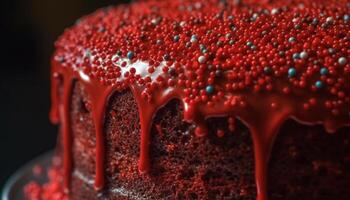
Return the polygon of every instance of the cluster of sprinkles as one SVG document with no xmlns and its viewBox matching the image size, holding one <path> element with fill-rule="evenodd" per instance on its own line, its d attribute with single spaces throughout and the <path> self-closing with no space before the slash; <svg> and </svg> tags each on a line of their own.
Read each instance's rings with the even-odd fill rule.
<svg viewBox="0 0 350 200">
<path fill-rule="evenodd" d="M 54 76 L 67 69 L 79 74 L 81 80 L 93 80 L 99 83 L 89 88 L 97 94 L 94 100 L 98 103 L 100 93 L 107 98 L 107 92 L 96 90 L 112 88 L 117 91 L 137 87 L 135 98 L 140 98 L 139 109 L 145 109 L 140 112 L 141 130 L 140 171 L 147 171 L 149 167 L 148 149 L 150 125 L 154 112 L 165 103 L 161 99 L 174 93 L 185 105 L 184 119 L 190 119 L 197 124 L 196 135 L 204 136 L 208 130 L 202 123 L 208 116 L 229 115 L 229 130 L 234 131 L 234 117 L 244 119 L 253 136 L 256 156 L 256 181 L 260 191 L 258 200 L 266 200 L 267 196 L 265 183 L 266 161 L 273 141 L 272 137 L 286 118 L 291 117 L 306 123 L 323 123 L 329 132 L 334 132 L 339 127 L 350 124 L 350 3 L 345 0 L 290 0 L 284 1 L 230 0 L 187 0 L 157 1 L 149 0 L 134 3 L 128 6 L 108 7 L 78 21 L 74 27 L 66 30 L 56 43 L 57 50 L 53 60 L 58 63 L 53 71 Z M 99 147 L 96 188 L 101 188 L 103 184 L 103 140 L 97 136 Z M 97 117 L 95 125 L 99 125 L 103 118 L 103 104 L 96 104 Z M 223 137 L 223 130 L 217 130 L 218 137 Z M 104 135 L 100 125 L 98 136 Z M 67 84 L 68 92 L 71 85 Z"/>
<path fill-rule="evenodd" d="M 145 85 L 144 98 L 152 98 L 152 91 L 160 87 L 171 87 L 184 88 L 186 100 L 192 104 L 205 104 L 212 105 L 216 102 L 228 100 L 235 93 L 244 91 L 261 92 L 277 92 L 290 91 L 288 95 L 297 95 L 292 91 L 302 89 L 306 94 L 316 97 L 317 103 L 324 104 L 325 109 L 340 111 L 341 104 L 350 102 L 348 84 L 350 73 L 350 35 L 349 8 L 346 1 L 299 1 L 289 1 L 289 5 L 285 5 L 278 1 L 258 5 L 240 1 L 235 3 L 231 1 L 205 1 L 141 2 L 128 7 L 107 8 L 99 11 L 94 15 L 83 18 L 56 43 L 57 48 L 56 59 L 61 60 L 64 66 L 73 66 L 77 70 L 83 70 L 89 76 L 98 77 L 103 84 L 115 85 L 119 88 L 126 87 L 125 82 Z M 134 69 L 141 66 L 132 64 L 140 61 L 148 63 L 147 70 Z M 318 100 L 317 96 L 322 96 L 323 102 Z M 161 68 L 162 73 L 153 74 Z M 137 73 L 144 70 L 148 73 Z M 285 84 L 281 88 L 281 81 Z"/>
</svg>

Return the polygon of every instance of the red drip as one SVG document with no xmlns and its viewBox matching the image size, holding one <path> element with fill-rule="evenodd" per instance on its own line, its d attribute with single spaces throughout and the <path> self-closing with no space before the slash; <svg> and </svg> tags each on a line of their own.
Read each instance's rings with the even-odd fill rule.
<svg viewBox="0 0 350 200">
<path fill-rule="evenodd" d="M 96 133 L 96 162 L 95 177 L 95 181 L 94 186 L 96 190 L 100 190 L 104 187 L 105 181 L 104 167 L 105 165 L 105 146 L 104 125 L 105 111 L 110 95 L 112 92 L 112 87 L 107 87 L 97 83 L 97 82 L 85 76 L 87 75 L 81 73 L 78 77 L 78 80 L 83 83 L 84 88 L 88 94 L 89 100 L 91 103 L 92 113 L 92 117 Z"/>
<path fill-rule="evenodd" d="M 154 114 L 156 110 L 156 107 L 149 104 L 146 100 L 141 97 L 141 93 L 140 88 L 136 87 L 131 87 L 131 90 L 138 105 L 140 119 L 141 127 L 140 151 L 140 156 L 138 169 L 141 174 L 147 173 L 150 169 L 149 147 L 150 145 L 150 131 Z"/>
<path fill-rule="evenodd" d="M 280 127 L 289 115 L 289 109 L 284 111 L 280 111 L 276 113 L 270 115 L 264 116 L 258 124 L 248 126 L 249 129 L 252 135 L 253 142 L 254 146 L 255 166 L 255 175 L 256 179 L 257 191 L 258 195 L 257 200 L 268 200 L 268 193 L 267 195 L 268 188 L 267 183 L 268 163 L 270 158 L 270 154 L 273 146 L 274 141 L 278 133 Z"/>
<path fill-rule="evenodd" d="M 112 93 L 113 87 L 108 87 L 98 83 L 98 81 L 91 79 L 82 72 L 78 73 L 68 68 L 59 67 L 59 63 L 53 61 L 53 69 L 55 69 L 55 78 L 52 85 L 52 98 L 51 119 L 54 123 L 55 121 L 56 110 L 59 111 L 59 121 L 62 126 L 64 153 L 63 157 L 64 175 L 64 182 L 66 190 L 69 190 L 72 171 L 72 140 L 70 120 L 70 109 L 73 84 L 75 80 L 80 81 L 90 98 L 92 113 L 92 118 L 94 123 L 96 134 L 96 159 L 95 182 L 95 189 L 99 190 L 103 188 L 105 183 L 104 166 L 105 155 L 104 124 L 105 110 L 110 94 Z M 59 91 L 58 76 L 63 77 L 63 102 L 60 102 L 58 92 Z"/>
<path fill-rule="evenodd" d="M 58 124 L 60 120 L 59 117 L 59 113 L 58 109 L 59 99 L 58 89 L 60 82 L 64 81 L 60 79 L 62 79 L 62 78 L 58 73 L 54 72 L 53 71 L 51 78 L 51 98 L 52 108 L 50 112 L 50 119 L 53 124 Z"/>
<path fill-rule="evenodd" d="M 65 177 L 64 182 L 64 186 L 66 191 L 69 191 L 71 176 L 72 169 L 73 165 L 72 160 L 72 137 L 71 133 L 70 114 L 70 110 L 72 90 L 72 82 L 69 78 L 71 77 L 64 76 L 63 91 L 63 102 L 59 104 L 59 106 L 60 122 L 62 127 L 63 145 L 63 153 L 64 151 L 63 161 L 64 175 Z"/>
</svg>

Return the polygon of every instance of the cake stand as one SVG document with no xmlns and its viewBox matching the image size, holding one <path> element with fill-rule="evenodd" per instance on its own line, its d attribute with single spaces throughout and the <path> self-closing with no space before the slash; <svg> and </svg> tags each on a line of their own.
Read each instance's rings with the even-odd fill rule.
<svg viewBox="0 0 350 200">
<path fill-rule="evenodd" d="M 50 152 L 45 153 L 34 159 L 22 167 L 11 176 L 6 183 L 3 189 L 2 193 L 1 200 L 25 200 L 24 196 L 23 189 L 25 185 L 31 181 L 35 181 L 38 183 L 45 183 L 47 180 L 47 174 L 46 172 L 50 165 L 52 160 L 53 152 L 54 151 L 50 151 Z M 36 165 L 42 167 L 42 173 L 38 174 L 34 173 L 33 169 Z"/>
</svg>

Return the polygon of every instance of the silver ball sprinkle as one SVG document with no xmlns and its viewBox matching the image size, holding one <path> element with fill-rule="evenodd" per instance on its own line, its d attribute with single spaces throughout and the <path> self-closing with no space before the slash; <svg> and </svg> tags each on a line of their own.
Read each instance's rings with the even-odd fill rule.
<svg viewBox="0 0 350 200">
<path fill-rule="evenodd" d="M 296 41 L 296 38 L 294 37 L 290 37 L 288 40 L 288 42 L 292 43 Z"/>
<path fill-rule="evenodd" d="M 346 65 L 347 63 L 347 59 L 345 57 L 341 57 L 338 59 L 338 63 L 342 66 Z"/>
<path fill-rule="evenodd" d="M 334 54 L 336 52 L 334 48 L 329 48 L 328 51 L 330 54 Z"/>
<path fill-rule="evenodd" d="M 302 51 L 299 55 L 301 59 L 307 59 L 308 57 L 308 53 L 306 51 Z"/>
<path fill-rule="evenodd" d="M 204 56 L 199 56 L 198 58 L 198 62 L 202 64 L 206 62 L 206 57 Z"/>
</svg>

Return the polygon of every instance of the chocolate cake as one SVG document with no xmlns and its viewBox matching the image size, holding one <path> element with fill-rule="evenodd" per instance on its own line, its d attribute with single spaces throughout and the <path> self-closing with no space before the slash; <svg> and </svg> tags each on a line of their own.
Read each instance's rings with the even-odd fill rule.
<svg viewBox="0 0 350 200">
<path fill-rule="evenodd" d="M 350 2 L 346 0 L 255 0 L 172 0 L 158 1 L 148 0 L 101 9 L 79 20 L 58 39 L 52 62 L 52 101 L 51 120 L 61 128 L 56 153 L 47 184 L 29 183 L 25 189 L 28 199 L 171 199 L 304 200 L 350 200 Z"/>
</svg>

